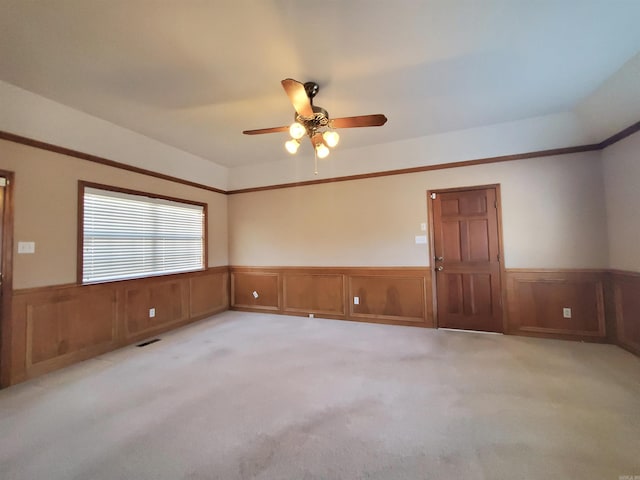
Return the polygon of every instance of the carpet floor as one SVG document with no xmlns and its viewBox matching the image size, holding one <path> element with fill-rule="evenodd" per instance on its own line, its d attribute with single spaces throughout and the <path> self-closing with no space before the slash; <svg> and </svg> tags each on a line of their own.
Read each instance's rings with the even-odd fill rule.
<svg viewBox="0 0 640 480">
<path fill-rule="evenodd" d="M 640 475 L 640 359 L 615 346 L 272 315 L 227 312 L 161 336 L 162 341 L 143 347 L 127 347 L 16 386 L 0 391 L 0 476 L 1 480 L 278 479 L 546 479 L 618 479 Z"/>
</svg>

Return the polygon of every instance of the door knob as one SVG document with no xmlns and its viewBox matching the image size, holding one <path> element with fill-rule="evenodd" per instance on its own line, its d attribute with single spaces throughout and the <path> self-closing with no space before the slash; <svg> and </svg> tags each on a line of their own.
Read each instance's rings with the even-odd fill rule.
<svg viewBox="0 0 640 480">
<path fill-rule="evenodd" d="M 442 256 L 437 256 L 437 255 L 434 257 L 435 261 L 444 261 L 444 257 Z"/>
<path fill-rule="evenodd" d="M 436 271 L 439 271 L 437 272 L 444 270 L 444 267 L 442 266 L 438 266 L 437 268 L 436 266 Z"/>
</svg>

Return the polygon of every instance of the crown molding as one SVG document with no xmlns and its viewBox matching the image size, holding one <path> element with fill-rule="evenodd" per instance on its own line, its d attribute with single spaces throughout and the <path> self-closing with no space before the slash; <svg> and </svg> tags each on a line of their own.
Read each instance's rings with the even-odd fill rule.
<svg viewBox="0 0 640 480">
<path fill-rule="evenodd" d="M 97 163 L 104 165 L 158 178 L 217 193 L 229 195 L 320 184 L 348 181 L 437 170 L 518 160 L 602 150 L 624 139 L 640 130 L 640 120 L 630 126 L 598 143 L 508 155 L 499 156 L 417 167 L 322 179 L 246 188 L 226 191 L 221 189 L 171 176 L 86 153 L 3 131 L 0 131 L 0 138 L 9 141 Z"/>
<path fill-rule="evenodd" d="M 222 194 L 228 194 L 225 190 L 220 189 L 206 185 L 193 182 L 176 177 L 145 169 L 101 157 L 45 142 L 3 131 L 0 131 L 0 139 L 2 139 L 48 151 L 65 155 L 100 164 L 166 180 Z"/>
</svg>

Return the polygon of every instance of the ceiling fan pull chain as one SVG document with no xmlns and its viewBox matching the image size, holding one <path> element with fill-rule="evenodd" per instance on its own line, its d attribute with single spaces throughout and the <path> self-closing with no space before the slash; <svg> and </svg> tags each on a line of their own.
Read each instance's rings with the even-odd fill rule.
<svg viewBox="0 0 640 480">
<path fill-rule="evenodd" d="M 314 146 L 314 175 L 318 175 L 318 158 L 316 149 Z"/>
</svg>

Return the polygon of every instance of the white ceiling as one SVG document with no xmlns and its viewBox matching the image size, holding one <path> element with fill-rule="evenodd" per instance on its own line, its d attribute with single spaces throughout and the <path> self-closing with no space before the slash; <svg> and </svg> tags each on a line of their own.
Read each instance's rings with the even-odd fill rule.
<svg viewBox="0 0 640 480">
<path fill-rule="evenodd" d="M 0 79 L 4 81 L 228 167 L 283 159 L 285 133 L 249 137 L 241 134 L 242 130 L 290 124 L 294 112 L 279 83 L 283 78 L 317 81 L 322 89 L 314 101 L 336 117 L 384 112 L 390 120 L 384 127 L 343 130 L 341 148 L 353 148 L 573 110 L 640 50 L 640 0 L 441 0 L 351 0 L 347 1 L 263 0 L 203 1 L 188 0 L 0 0 Z"/>
</svg>

